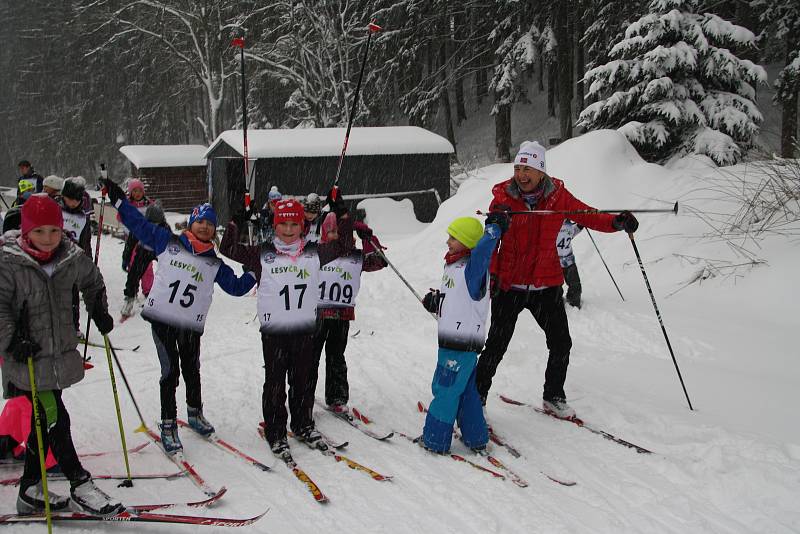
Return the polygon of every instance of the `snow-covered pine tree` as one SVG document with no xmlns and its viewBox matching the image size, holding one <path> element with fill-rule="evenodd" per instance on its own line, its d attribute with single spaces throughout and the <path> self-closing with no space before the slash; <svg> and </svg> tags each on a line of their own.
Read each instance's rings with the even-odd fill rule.
<svg viewBox="0 0 800 534">
<path fill-rule="evenodd" d="M 697 2 L 693 0 L 651 0 L 647 14 L 627 28 L 624 39 L 610 50 L 611 61 L 590 70 L 585 77 L 590 84 L 588 98 L 600 98 L 581 112 L 579 123 L 589 129 L 618 128 L 647 160 L 661 162 L 687 154 L 705 154 L 721 166 L 736 163 L 754 143 L 762 116 L 755 102 L 755 85 L 767 81 L 766 71 L 760 66 L 736 56 L 735 49 L 755 46 L 755 37 L 752 32 L 710 13 L 695 13 Z"/>
</svg>

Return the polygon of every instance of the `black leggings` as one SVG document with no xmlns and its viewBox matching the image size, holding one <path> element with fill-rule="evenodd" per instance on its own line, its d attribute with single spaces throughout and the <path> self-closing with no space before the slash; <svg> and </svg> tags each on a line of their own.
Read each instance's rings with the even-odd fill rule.
<svg viewBox="0 0 800 534">
<path fill-rule="evenodd" d="M 40 401 L 39 408 L 43 445 L 45 451 L 50 448 L 63 473 L 73 484 L 86 479 L 91 476 L 81 465 L 71 437 L 70 417 L 62 401 L 62 390 L 53 390 L 57 409 L 57 421 L 48 431 L 44 407 Z M 20 482 L 21 489 L 38 483 L 41 479 L 41 470 L 39 461 L 35 419 L 32 409 L 31 422 L 31 428 L 27 442 L 24 469 Z M 32 399 L 31 392 L 25 392 L 28 399 Z"/>
<path fill-rule="evenodd" d="M 200 340 L 202 334 L 186 329 L 173 327 L 154 320 L 151 324 L 153 337 L 156 347 L 161 367 L 160 389 L 161 407 L 161 419 L 173 419 L 177 418 L 176 393 L 181 372 L 183 373 L 186 389 L 186 402 L 188 406 L 198 409 L 202 407 L 200 372 Z"/>
<path fill-rule="evenodd" d="M 561 286 L 553 286 L 537 291 L 500 291 L 491 300 L 491 324 L 485 347 L 478 361 L 476 383 L 481 399 L 485 402 L 497 368 L 507 349 L 514 332 L 517 319 L 522 310 L 527 309 L 545 333 L 549 356 L 545 374 L 543 398 L 548 400 L 557 399 L 567 399 L 563 388 L 566 378 L 570 351 L 572 345 L 567 318 L 563 302 L 563 290 Z"/>
<path fill-rule="evenodd" d="M 347 365 L 345 359 L 345 351 L 347 344 L 349 329 L 349 321 L 340 319 L 322 319 L 314 337 L 313 351 L 314 357 L 312 384 L 312 391 L 315 391 L 318 380 L 318 371 L 322 350 L 324 345 L 326 357 L 325 401 L 327 405 L 340 404 L 347 404 L 349 400 L 349 388 L 347 376 Z"/>
</svg>

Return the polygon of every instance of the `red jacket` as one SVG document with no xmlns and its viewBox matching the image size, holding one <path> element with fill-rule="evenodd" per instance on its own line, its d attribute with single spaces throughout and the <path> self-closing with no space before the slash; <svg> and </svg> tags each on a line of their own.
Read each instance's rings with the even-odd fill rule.
<svg viewBox="0 0 800 534">
<path fill-rule="evenodd" d="M 490 271 L 501 290 L 507 291 L 514 285 L 533 285 L 538 287 L 561 286 L 564 280 L 556 247 L 557 235 L 566 217 L 582 225 L 601 232 L 615 232 L 612 224 L 614 214 L 577 214 L 566 216 L 559 214 L 547 215 L 514 215 L 508 230 L 503 236 L 500 245 L 493 255 Z M 544 194 L 534 209 L 549 210 L 577 210 L 594 209 L 574 197 L 565 187 L 561 180 L 545 176 L 543 180 Z M 515 212 L 529 209 L 520 194 L 518 187 L 512 178 L 493 186 L 493 197 L 489 210 L 498 210 L 500 206 L 506 206 Z"/>
</svg>

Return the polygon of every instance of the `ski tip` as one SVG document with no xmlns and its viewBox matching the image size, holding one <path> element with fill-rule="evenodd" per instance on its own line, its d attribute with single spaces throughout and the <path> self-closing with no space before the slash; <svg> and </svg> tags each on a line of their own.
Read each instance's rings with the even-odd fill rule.
<svg viewBox="0 0 800 534">
<path fill-rule="evenodd" d="M 418 401 L 417 406 L 417 408 L 420 413 L 424 413 L 427 411 L 424 405 L 421 401 Z"/>
</svg>

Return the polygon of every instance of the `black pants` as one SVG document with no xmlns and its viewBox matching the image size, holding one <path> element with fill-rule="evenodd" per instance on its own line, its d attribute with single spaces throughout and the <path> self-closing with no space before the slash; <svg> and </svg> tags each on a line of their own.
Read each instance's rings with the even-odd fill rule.
<svg viewBox="0 0 800 534">
<path fill-rule="evenodd" d="M 563 303 L 563 289 L 558 286 L 536 291 L 501 291 L 491 299 L 491 324 L 486 344 L 478 361 L 476 382 L 479 394 L 485 403 L 493 378 L 512 338 L 519 313 L 524 309 L 528 310 L 545 333 L 549 356 L 545 374 L 545 380 L 543 398 L 549 400 L 557 398 L 567 399 L 563 388 L 566 378 L 570 350 L 572 345 L 567 318 Z"/>
<path fill-rule="evenodd" d="M 45 451 L 50 448 L 64 475 L 73 483 L 78 482 L 90 477 L 89 473 L 82 467 L 71 437 L 70 417 L 62 401 L 62 390 L 53 390 L 57 408 L 57 421 L 48 432 L 44 406 L 39 402 L 39 408 L 43 446 Z M 39 482 L 41 478 L 41 471 L 38 453 L 38 447 L 35 424 L 35 418 L 32 410 L 31 421 L 31 428 L 26 447 L 24 470 L 20 482 L 21 488 L 26 488 Z M 28 399 L 32 399 L 30 391 L 25 393 Z"/>
<path fill-rule="evenodd" d="M 312 381 L 313 353 L 313 334 L 299 335 L 266 335 L 262 333 L 262 344 L 265 374 L 265 379 L 262 395 L 262 408 L 267 440 L 271 445 L 281 438 L 285 438 L 288 415 L 286 409 L 286 383 L 288 378 L 289 392 L 288 397 L 291 416 L 291 430 L 296 433 L 314 425 L 312 413 L 314 402 L 314 390 Z"/>
<path fill-rule="evenodd" d="M 345 353 L 348 337 L 350 321 L 338 319 L 322 319 L 314 337 L 313 347 L 314 361 L 312 372 L 312 391 L 315 391 L 318 380 L 318 371 L 322 350 L 324 344 L 326 359 L 325 401 L 327 405 L 337 404 L 347 404 L 349 400 L 349 387 L 347 377 L 347 365 L 345 359 Z"/>
<path fill-rule="evenodd" d="M 129 268 L 131 256 L 134 248 L 138 242 L 138 239 L 134 236 L 132 232 L 129 232 L 124 245 L 122 259 L 122 266 L 123 270 L 127 272 Z"/>
<path fill-rule="evenodd" d="M 563 272 L 566 283 L 568 287 L 566 295 L 566 300 L 573 306 L 580 307 L 582 289 L 581 282 L 577 266 L 574 262 L 572 265 L 563 268 Z"/>
<path fill-rule="evenodd" d="M 129 266 L 123 295 L 127 298 L 135 298 L 138 293 L 139 285 L 142 277 L 146 271 L 149 265 L 155 258 L 154 253 L 140 246 L 135 249 L 135 255 L 132 262 Z"/>
<path fill-rule="evenodd" d="M 160 386 L 161 414 L 161 419 L 173 419 L 177 418 L 176 393 L 180 375 L 182 370 L 186 387 L 186 405 L 195 408 L 202 408 L 200 372 L 200 346 L 201 334 L 187 329 L 176 328 L 157 321 L 151 321 L 153 339 L 156 346 L 161 368 Z"/>
</svg>

